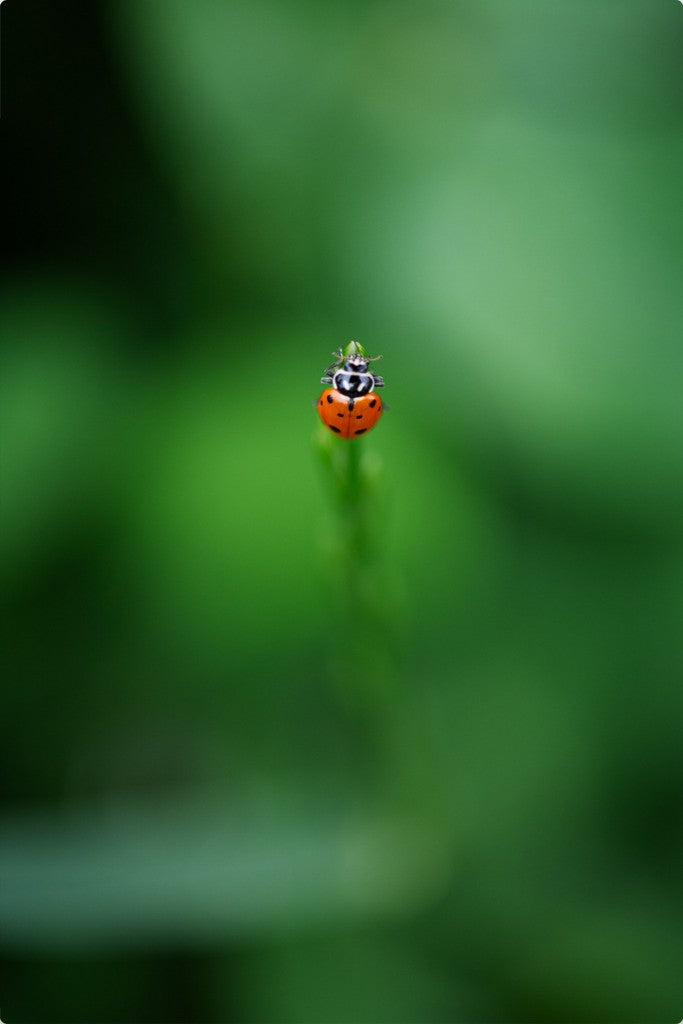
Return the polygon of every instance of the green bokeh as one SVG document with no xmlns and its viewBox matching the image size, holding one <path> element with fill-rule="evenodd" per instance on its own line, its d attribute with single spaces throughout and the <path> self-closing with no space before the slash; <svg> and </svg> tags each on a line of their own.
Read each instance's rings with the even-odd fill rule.
<svg viewBox="0 0 683 1024">
<path fill-rule="evenodd" d="M 0 551 L 5 661 L 0 740 L 0 1007 L 9 1021 L 528 1022 L 678 1021 L 681 1014 L 683 595 L 682 235 L 683 107 L 680 80 L 683 11 L 673 1 L 361 3 L 117 0 L 94 5 L 84 20 L 13 0 L 3 6 L 3 129 L 15 159 L 0 306 L 2 362 Z M 339 453 L 315 414 L 321 371 L 352 336 L 384 361 L 386 415 L 360 446 L 367 551 L 359 561 L 334 473 Z"/>
</svg>

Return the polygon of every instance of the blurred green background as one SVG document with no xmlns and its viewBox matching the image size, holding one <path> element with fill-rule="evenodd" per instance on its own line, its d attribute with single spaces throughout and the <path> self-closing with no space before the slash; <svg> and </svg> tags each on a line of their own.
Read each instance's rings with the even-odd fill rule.
<svg viewBox="0 0 683 1024">
<path fill-rule="evenodd" d="M 6 1022 L 570 1022 L 679 1021 L 683 1010 L 682 742 L 683 706 L 683 258 L 683 8 L 672 0 L 379 2 L 112 0 L 84 5 L 12 0 L 2 6 L 3 263 L 0 296 L 2 351 L 2 585 L 4 649 L 0 746 L 0 1009 Z M 373 551 L 350 589 L 344 565 L 344 513 L 316 447 L 319 378 L 332 350 L 353 337 L 382 354 L 390 410 L 362 448 L 375 484 L 367 511 Z"/>
</svg>

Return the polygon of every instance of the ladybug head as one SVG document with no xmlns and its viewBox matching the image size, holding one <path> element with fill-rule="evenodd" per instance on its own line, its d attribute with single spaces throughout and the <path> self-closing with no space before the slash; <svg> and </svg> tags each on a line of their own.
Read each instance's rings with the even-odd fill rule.
<svg viewBox="0 0 683 1024">
<path fill-rule="evenodd" d="M 368 367 L 368 363 L 366 358 L 359 354 L 355 354 L 347 357 L 345 364 L 345 370 L 349 372 L 362 373 L 367 372 Z"/>
</svg>

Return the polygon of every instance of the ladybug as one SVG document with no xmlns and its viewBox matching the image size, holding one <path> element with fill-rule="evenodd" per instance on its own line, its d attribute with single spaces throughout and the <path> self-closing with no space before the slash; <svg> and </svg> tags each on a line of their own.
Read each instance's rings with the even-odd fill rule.
<svg viewBox="0 0 683 1024">
<path fill-rule="evenodd" d="M 345 356 L 341 348 L 334 353 L 337 361 L 327 368 L 320 383 L 332 385 L 324 390 L 318 401 L 318 410 L 321 420 L 332 432 L 346 439 L 353 439 L 366 433 L 376 425 L 383 412 L 383 401 L 374 389 L 384 387 L 384 379 L 368 370 L 369 363 L 379 360 L 382 356 L 369 357 L 356 353 Z"/>
</svg>

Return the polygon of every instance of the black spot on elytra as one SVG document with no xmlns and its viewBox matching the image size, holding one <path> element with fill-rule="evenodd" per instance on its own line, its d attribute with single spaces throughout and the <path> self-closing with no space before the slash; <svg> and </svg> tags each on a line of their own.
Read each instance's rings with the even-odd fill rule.
<svg viewBox="0 0 683 1024">
<path fill-rule="evenodd" d="M 367 428 L 363 428 L 355 431 L 355 434 L 358 435 L 363 434 L 365 431 L 366 433 Z"/>
<path fill-rule="evenodd" d="M 358 414 L 356 417 L 357 419 L 361 419 L 363 418 L 362 414 Z"/>
<path fill-rule="evenodd" d="M 323 402 L 321 398 L 318 404 L 322 406 L 323 404 Z"/>
<path fill-rule="evenodd" d="M 342 413 L 337 413 L 338 417 L 340 418 L 344 418 L 344 414 Z"/>
<path fill-rule="evenodd" d="M 335 426 L 329 425 L 330 429 L 334 432 L 337 433 L 341 433 L 341 430 Z"/>
<path fill-rule="evenodd" d="M 355 404 L 355 399 L 351 398 L 348 405 L 349 411 L 353 411 Z"/>
<path fill-rule="evenodd" d="M 328 394 L 327 398 L 327 402 L 331 404 L 334 400 L 332 396 Z"/>
<path fill-rule="evenodd" d="M 370 408 L 374 408 L 376 404 L 376 399 L 372 399 L 369 404 Z"/>
</svg>

